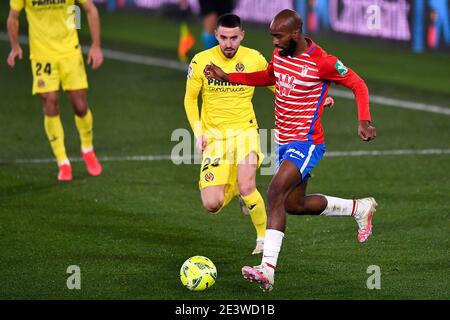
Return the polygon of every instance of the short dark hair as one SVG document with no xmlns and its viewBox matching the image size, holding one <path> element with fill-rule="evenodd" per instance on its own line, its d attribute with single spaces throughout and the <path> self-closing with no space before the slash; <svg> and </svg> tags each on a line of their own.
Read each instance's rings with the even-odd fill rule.
<svg viewBox="0 0 450 320">
<path fill-rule="evenodd" d="M 242 29 L 241 21 L 240 17 L 234 14 L 230 13 L 222 15 L 218 18 L 218 20 L 216 28 L 219 28 L 220 26 L 228 28 L 233 28 L 238 27 Z"/>
</svg>

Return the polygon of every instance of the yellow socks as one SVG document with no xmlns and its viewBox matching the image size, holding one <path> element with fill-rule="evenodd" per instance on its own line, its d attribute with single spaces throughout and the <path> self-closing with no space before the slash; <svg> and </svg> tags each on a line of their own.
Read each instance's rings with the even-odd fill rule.
<svg viewBox="0 0 450 320">
<path fill-rule="evenodd" d="M 257 189 L 254 192 L 247 196 L 241 196 L 249 212 L 257 233 L 257 238 L 265 238 L 265 233 L 267 221 L 267 216 L 264 201 L 260 193 L 259 193 Z"/>
<path fill-rule="evenodd" d="M 55 116 L 50 116 L 44 115 L 44 127 L 53 152 L 59 165 L 69 162 L 65 149 L 64 140 L 64 132 L 60 117 L 59 115 Z M 82 152 L 86 152 L 93 149 L 93 133 L 92 129 L 93 125 L 93 119 L 92 114 L 88 108 L 87 114 L 83 117 L 75 116 L 75 122 L 80 136 Z"/>
<path fill-rule="evenodd" d="M 66 154 L 64 142 L 64 133 L 59 114 L 56 116 L 50 116 L 44 115 L 44 124 L 45 130 L 51 146 L 53 152 L 59 165 L 61 165 L 65 163 L 69 163 L 69 161 Z"/>
<path fill-rule="evenodd" d="M 81 144 L 81 148 L 84 153 L 93 149 L 93 117 L 91 112 L 88 108 L 87 112 L 84 117 L 80 117 L 76 115 L 75 116 L 75 122 L 80 136 Z"/>
</svg>

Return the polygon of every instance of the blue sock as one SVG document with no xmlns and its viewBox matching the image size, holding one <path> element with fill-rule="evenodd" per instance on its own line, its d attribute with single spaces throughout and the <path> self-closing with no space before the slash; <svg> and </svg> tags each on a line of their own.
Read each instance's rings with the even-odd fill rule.
<svg viewBox="0 0 450 320">
<path fill-rule="evenodd" d="M 202 32 L 202 39 L 204 48 L 207 49 L 211 48 L 217 45 L 218 43 L 217 39 L 216 39 L 214 34 L 211 34 L 206 32 Z"/>
</svg>

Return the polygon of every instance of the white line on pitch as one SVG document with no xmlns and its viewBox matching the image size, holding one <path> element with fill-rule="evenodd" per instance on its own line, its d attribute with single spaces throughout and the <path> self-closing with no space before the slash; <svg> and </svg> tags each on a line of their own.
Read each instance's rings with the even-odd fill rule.
<svg viewBox="0 0 450 320">
<path fill-rule="evenodd" d="M 363 151 L 359 150 L 351 151 L 328 151 L 325 153 L 325 157 L 354 157 L 377 156 L 389 156 L 412 155 L 445 155 L 450 154 L 450 149 L 401 149 L 399 150 L 369 150 Z M 184 157 L 167 155 L 138 155 L 136 156 L 100 156 L 99 160 L 103 162 L 128 161 L 171 161 L 179 162 L 183 160 L 188 163 L 194 158 L 191 156 Z M 34 159 L 0 159 L 0 164 L 28 164 L 51 163 L 56 161 L 52 158 L 36 158 Z M 70 161 L 75 162 L 81 162 L 82 158 L 70 158 Z M 274 158 L 274 155 L 270 156 Z"/>
<path fill-rule="evenodd" d="M 154 57 L 130 53 L 103 48 L 103 53 L 105 58 L 126 62 L 135 63 L 143 65 L 165 68 L 169 69 L 185 71 L 187 70 L 187 66 L 175 60 Z M 450 115 L 450 108 L 404 100 L 375 95 L 370 95 L 370 101 L 377 104 L 403 108 L 421 111 L 436 113 L 446 115 Z M 329 93 L 334 96 L 346 99 L 354 100 L 353 92 L 336 89 L 330 89 Z M 25 36 L 20 36 L 19 41 L 23 44 L 28 45 L 28 38 Z M 4 32 L 0 32 L 0 40 L 8 41 L 8 35 Z M 89 49 L 83 46 L 83 52 L 88 53 Z"/>
<path fill-rule="evenodd" d="M 397 99 L 375 95 L 370 95 L 370 102 L 382 105 L 392 106 L 396 107 L 429 112 L 447 115 L 450 115 L 450 108 L 443 107 L 421 103 Z M 354 100 L 353 92 L 336 89 L 329 89 L 329 95 Z"/>
</svg>

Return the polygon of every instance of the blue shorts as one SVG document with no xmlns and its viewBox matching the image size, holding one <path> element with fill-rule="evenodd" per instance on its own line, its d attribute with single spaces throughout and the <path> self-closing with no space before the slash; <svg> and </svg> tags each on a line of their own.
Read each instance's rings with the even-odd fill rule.
<svg viewBox="0 0 450 320">
<path fill-rule="evenodd" d="M 310 173 L 313 168 L 319 163 L 323 156 L 325 152 L 325 144 L 317 144 L 317 145 L 307 142 L 296 141 L 285 145 L 278 145 L 277 156 L 277 171 L 283 160 L 288 160 L 294 163 L 297 167 L 301 173 L 301 177 L 302 181 L 307 179 L 311 176 Z"/>
</svg>

